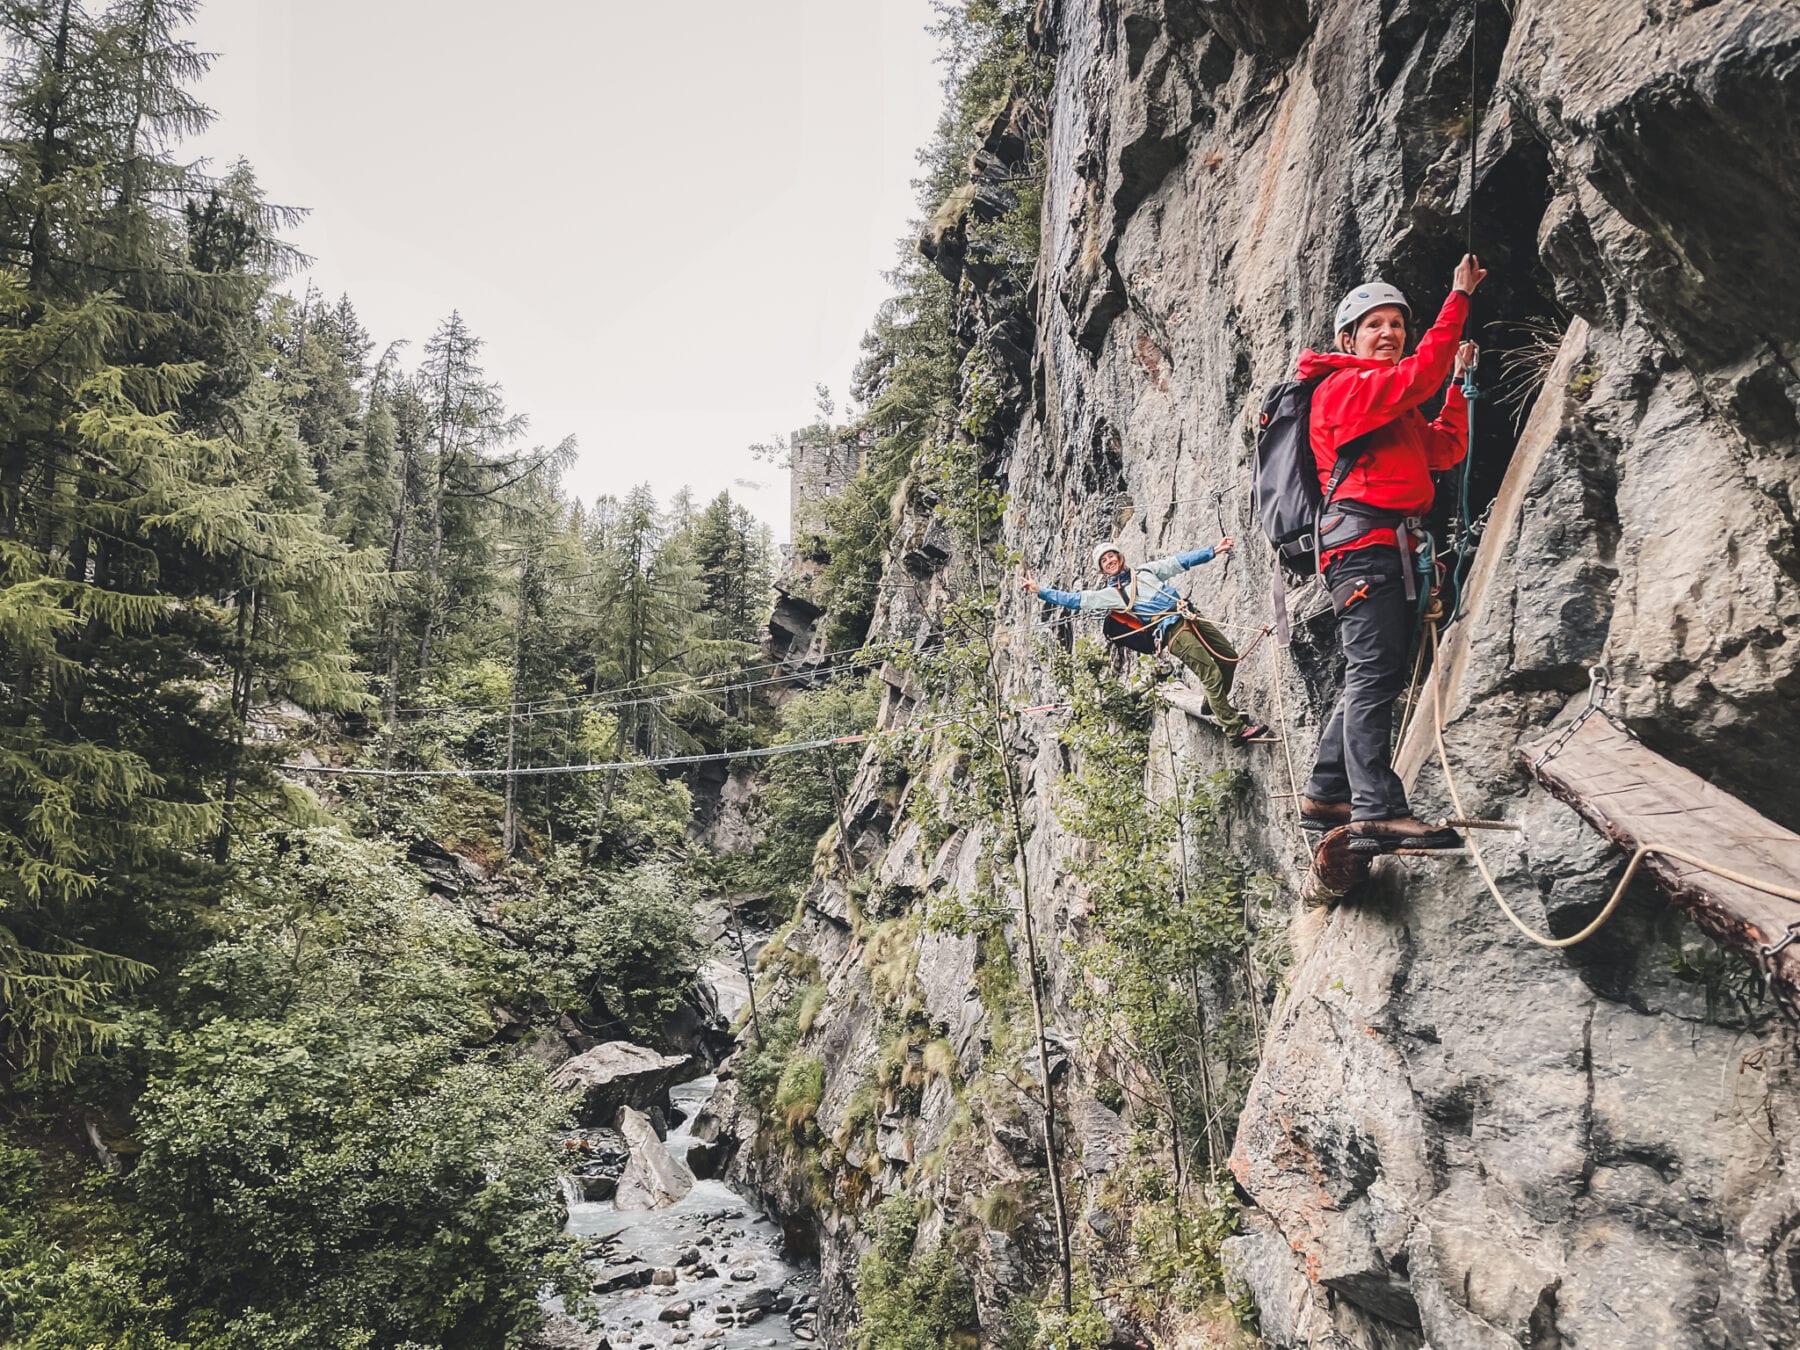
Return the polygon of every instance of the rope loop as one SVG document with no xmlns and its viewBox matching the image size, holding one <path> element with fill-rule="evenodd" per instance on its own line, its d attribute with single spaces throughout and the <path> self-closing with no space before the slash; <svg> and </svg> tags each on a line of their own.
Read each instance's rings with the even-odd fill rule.
<svg viewBox="0 0 1800 1350">
<path fill-rule="evenodd" d="M 1523 921 L 1508 904 L 1471 833 L 1464 840 L 1492 897 L 1515 928 L 1537 945 L 1553 949 L 1570 948 L 1592 937 L 1614 914 L 1644 860 L 1653 854 L 1682 861 L 1725 880 L 1800 904 L 1800 890 L 1737 872 L 1675 846 L 1653 843 L 1641 844 L 1632 855 L 1626 868 L 1601 912 L 1578 933 L 1559 939 L 1539 933 Z M 1445 746 L 1443 688 L 1441 681 L 1437 629 L 1436 623 L 1427 626 L 1432 660 L 1433 700 L 1433 729 L 1437 755 L 1456 817 L 1467 818 Z M 1611 687 L 1604 666 L 1590 667 L 1589 703 L 1551 749 L 1560 750 L 1589 716 L 1602 711 Z M 1775 954 L 1797 939 L 1798 919 L 1781 942 L 1761 949 L 1766 966 Z M 1547 753 L 1535 762 L 1540 765 L 1551 756 Z"/>
</svg>

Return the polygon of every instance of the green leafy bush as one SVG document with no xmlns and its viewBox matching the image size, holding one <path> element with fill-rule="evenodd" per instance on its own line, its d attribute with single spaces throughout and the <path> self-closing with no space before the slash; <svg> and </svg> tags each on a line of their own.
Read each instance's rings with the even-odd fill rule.
<svg viewBox="0 0 1800 1350">
<path fill-rule="evenodd" d="M 940 1241 L 925 1252 L 914 1254 L 919 1218 L 913 1201 L 903 1194 L 886 1199 L 875 1212 L 874 1245 L 863 1257 L 858 1271 L 857 1300 L 859 1323 L 854 1342 L 856 1350 L 944 1350 L 948 1347 L 974 1347 L 978 1342 L 978 1324 L 971 1279 L 948 1243 Z"/>
<path fill-rule="evenodd" d="M 226 1341 L 172 1335 L 174 1300 L 145 1271 L 141 1252 L 121 1227 L 118 1183 L 96 1172 L 72 1185 L 48 1175 L 44 1156 L 34 1149 L 15 1146 L 0 1135 L 0 1344 L 18 1350 L 101 1350 L 226 1350 Z"/>
<path fill-rule="evenodd" d="M 616 873 L 556 873 L 532 898 L 509 907 L 502 916 L 524 945 L 522 953 L 510 959 L 508 996 L 519 1001 L 570 1011 L 595 1030 L 629 1039 L 654 1040 L 665 1019 L 679 1004 L 698 967 L 700 950 L 680 872 L 666 864 L 642 864 Z"/>
<path fill-rule="evenodd" d="M 0 1220 L 0 1253 L 30 1273 L 19 1286 L 0 1280 L 0 1317 L 29 1326 L 25 1346 L 190 1346 L 210 1350 L 416 1344 L 477 1347 L 521 1345 L 537 1321 L 540 1290 L 573 1285 L 579 1254 L 557 1231 L 555 1133 L 564 1119 L 536 1064 L 492 1051 L 485 946 L 460 912 L 430 902 L 394 847 L 317 828 L 246 842 L 238 877 L 208 921 L 215 938 L 168 984 L 166 1008 L 134 1018 L 122 1066 L 144 1084 L 131 1115 L 135 1164 L 127 1177 L 72 1184 L 61 1231 Z M 0 1152 L 0 1187 L 7 1202 L 38 1184 L 34 1169 L 10 1148 Z"/>
<path fill-rule="evenodd" d="M 153 1078 L 139 1111 L 142 1152 L 131 1179 L 152 1260 L 187 1301 L 218 1310 L 225 1326 L 254 1332 L 258 1345 L 305 1347 L 369 1340 L 465 1346 L 508 1345 L 534 1324 L 538 1285 L 564 1268 L 552 1205 L 558 1161 L 549 1137 L 561 1122 L 536 1067 L 518 1059 L 459 1058 L 454 1040 L 404 1031 L 350 1010 L 279 1022 L 223 1021 L 172 1040 L 167 1071 Z"/>
</svg>

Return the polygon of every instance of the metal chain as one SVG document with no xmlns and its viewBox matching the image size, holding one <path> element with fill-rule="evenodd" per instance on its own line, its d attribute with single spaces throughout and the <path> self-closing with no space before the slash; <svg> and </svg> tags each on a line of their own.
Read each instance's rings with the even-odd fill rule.
<svg viewBox="0 0 1800 1350">
<path fill-rule="evenodd" d="M 1563 750 L 1589 718 L 1597 712 L 1604 712 L 1611 690 L 1608 672 L 1604 666 L 1597 664 L 1589 668 L 1588 700 L 1585 706 L 1543 753 L 1538 756 L 1533 765 L 1534 771 L 1540 769 Z"/>
<path fill-rule="evenodd" d="M 1756 949 L 1759 969 L 1766 997 L 1775 995 L 1775 980 L 1781 975 L 1775 958 L 1788 947 L 1800 940 L 1800 919 L 1786 926 L 1783 937 L 1772 943 L 1759 944 Z M 1800 1018 L 1785 998 L 1773 997 L 1774 1004 L 1790 1025 L 1800 1027 Z"/>
<path fill-rule="evenodd" d="M 1765 962 L 1772 963 L 1773 958 L 1790 945 L 1800 940 L 1800 919 L 1788 925 L 1782 938 L 1773 944 L 1761 944 L 1758 950 Z"/>
</svg>

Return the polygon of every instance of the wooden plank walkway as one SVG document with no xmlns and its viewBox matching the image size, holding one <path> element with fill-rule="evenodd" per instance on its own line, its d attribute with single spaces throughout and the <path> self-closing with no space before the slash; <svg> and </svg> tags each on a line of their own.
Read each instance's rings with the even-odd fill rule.
<svg viewBox="0 0 1800 1350">
<path fill-rule="evenodd" d="M 1800 835 L 1776 824 L 1728 793 L 1653 752 L 1603 716 L 1588 717 L 1561 751 L 1540 767 L 1535 761 L 1555 736 L 1523 749 L 1520 755 L 1545 787 L 1628 853 L 1653 843 L 1679 848 L 1741 874 L 1789 888 L 1800 888 Z M 1698 926 L 1721 943 L 1749 955 L 1788 1003 L 1800 1009 L 1800 936 L 1770 959 L 1762 950 L 1781 943 L 1800 920 L 1800 903 L 1744 886 L 1677 859 L 1651 853 L 1642 864 Z"/>
</svg>

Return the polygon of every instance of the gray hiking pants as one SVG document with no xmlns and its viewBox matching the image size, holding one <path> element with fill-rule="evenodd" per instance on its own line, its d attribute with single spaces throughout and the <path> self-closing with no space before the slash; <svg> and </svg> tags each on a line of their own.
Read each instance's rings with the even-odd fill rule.
<svg viewBox="0 0 1800 1350">
<path fill-rule="evenodd" d="M 1339 622 L 1339 637 L 1347 662 L 1344 688 L 1323 735 L 1305 794 L 1321 802 L 1352 802 L 1354 820 L 1380 820 L 1411 814 L 1403 785 L 1392 768 L 1390 751 L 1394 705 L 1406 687 L 1408 651 L 1414 625 L 1415 603 L 1405 599 L 1402 555 L 1395 546 L 1375 545 L 1351 551 L 1326 568 L 1325 578 Z"/>
</svg>

